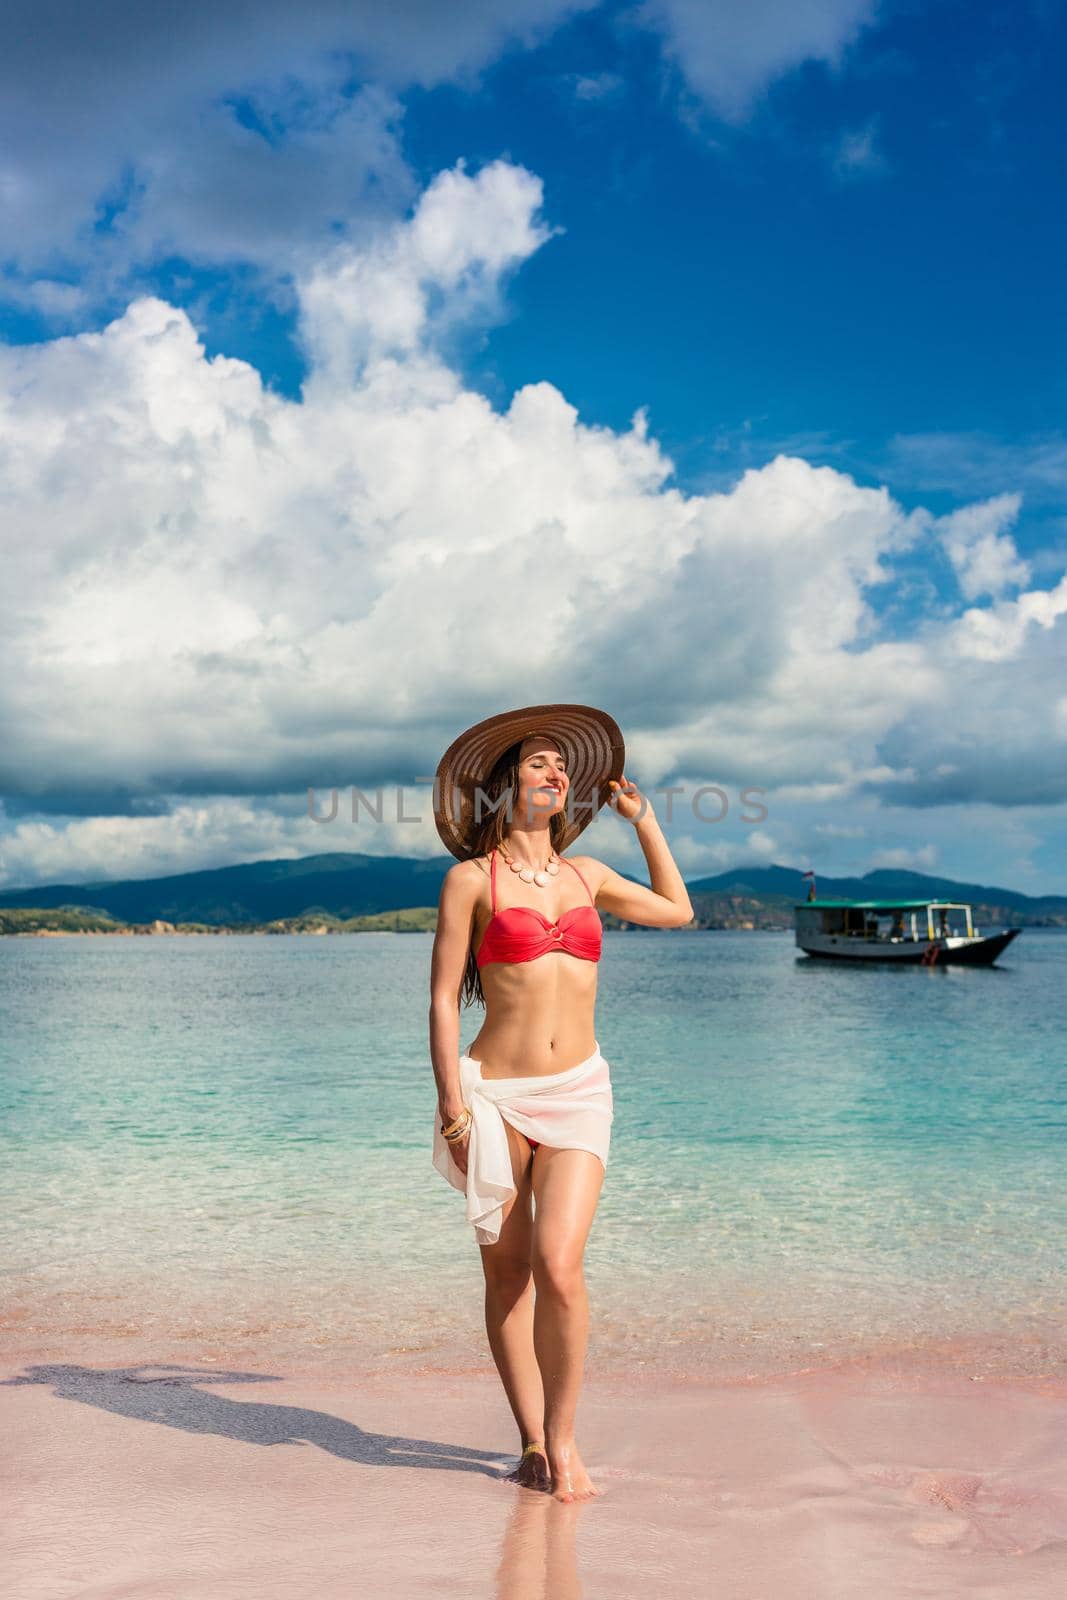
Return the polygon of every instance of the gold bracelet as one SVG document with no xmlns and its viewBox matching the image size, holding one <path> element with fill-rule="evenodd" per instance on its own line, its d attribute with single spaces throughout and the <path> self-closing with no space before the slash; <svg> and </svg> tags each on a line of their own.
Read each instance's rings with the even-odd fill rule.
<svg viewBox="0 0 1067 1600">
<path fill-rule="evenodd" d="M 463 1110 L 460 1115 L 446 1126 L 442 1123 L 442 1134 L 446 1139 L 457 1136 L 468 1124 L 472 1117 L 469 1107 L 464 1106 Z"/>
</svg>

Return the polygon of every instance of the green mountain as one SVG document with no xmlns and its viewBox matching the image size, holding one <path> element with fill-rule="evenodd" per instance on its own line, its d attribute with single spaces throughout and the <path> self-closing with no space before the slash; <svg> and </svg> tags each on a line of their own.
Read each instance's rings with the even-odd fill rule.
<svg viewBox="0 0 1067 1600">
<path fill-rule="evenodd" d="M 212 928 L 252 925 L 306 918 L 328 923 L 436 907 L 443 876 L 453 861 L 444 855 L 425 860 L 339 852 L 292 860 L 270 860 L 154 878 L 76 884 L 68 883 L 0 891 L 0 911 L 26 908 L 103 915 L 127 924 L 193 923 Z M 1067 896 L 1031 897 L 1016 891 L 911 872 L 880 869 L 859 877 L 817 879 L 820 898 L 934 898 L 966 901 L 974 906 L 979 925 L 1067 925 Z M 688 883 L 699 927 L 792 928 L 794 905 L 807 899 L 801 869 L 773 865 L 733 869 Z M 608 916 L 607 926 L 625 926 Z"/>
<path fill-rule="evenodd" d="M 66 883 L 0 892 L 0 908 L 74 908 L 105 912 L 122 922 L 145 923 L 158 919 L 174 923 L 196 922 L 213 926 L 262 923 L 318 911 L 343 919 L 417 907 L 436 906 L 445 870 L 452 864 L 451 856 L 424 860 L 338 852 L 293 860 L 270 860 L 153 878 L 77 884 Z"/>
</svg>

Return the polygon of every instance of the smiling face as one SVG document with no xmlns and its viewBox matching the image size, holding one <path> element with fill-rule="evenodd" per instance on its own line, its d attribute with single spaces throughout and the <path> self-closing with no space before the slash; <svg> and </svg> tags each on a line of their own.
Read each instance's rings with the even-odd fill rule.
<svg viewBox="0 0 1067 1600">
<path fill-rule="evenodd" d="M 519 790 L 516 820 L 534 819 L 540 816 L 548 818 L 564 809 L 569 783 L 566 760 L 557 743 L 549 735 L 533 735 L 524 739 L 520 748 L 518 771 Z"/>
</svg>

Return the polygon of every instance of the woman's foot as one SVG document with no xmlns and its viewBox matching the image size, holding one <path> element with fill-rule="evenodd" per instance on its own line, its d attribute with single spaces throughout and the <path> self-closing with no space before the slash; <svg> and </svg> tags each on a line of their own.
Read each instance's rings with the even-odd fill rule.
<svg viewBox="0 0 1067 1600">
<path fill-rule="evenodd" d="M 591 1480 L 573 1441 L 564 1444 L 548 1447 L 547 1456 L 551 1480 L 551 1493 L 555 1499 L 565 1502 L 584 1500 L 601 1495 L 603 1491 L 596 1487 Z"/>
<path fill-rule="evenodd" d="M 549 1475 L 544 1443 L 537 1442 L 528 1444 L 524 1449 L 518 1465 L 506 1475 L 506 1479 L 524 1487 L 547 1491 L 549 1487 Z"/>
</svg>

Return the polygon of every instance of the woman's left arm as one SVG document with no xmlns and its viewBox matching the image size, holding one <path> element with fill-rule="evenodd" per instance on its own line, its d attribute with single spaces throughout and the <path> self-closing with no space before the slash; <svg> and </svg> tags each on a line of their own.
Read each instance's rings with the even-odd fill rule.
<svg viewBox="0 0 1067 1600">
<path fill-rule="evenodd" d="M 612 780 L 612 796 L 608 803 L 624 818 L 633 823 L 647 862 L 651 887 L 647 888 L 628 879 L 601 863 L 597 863 L 601 875 L 595 894 L 596 906 L 621 919 L 652 927 L 680 927 L 692 921 L 694 913 L 684 882 L 649 801 L 624 776 L 620 783 Z"/>
</svg>

